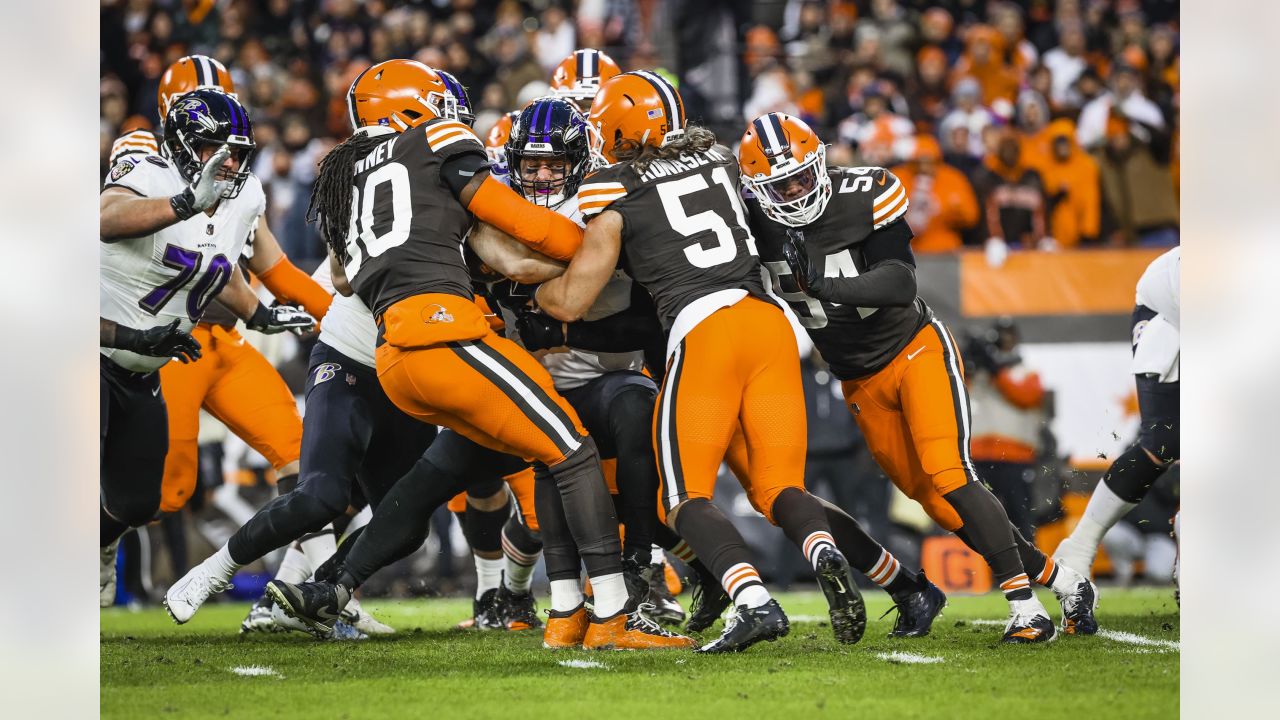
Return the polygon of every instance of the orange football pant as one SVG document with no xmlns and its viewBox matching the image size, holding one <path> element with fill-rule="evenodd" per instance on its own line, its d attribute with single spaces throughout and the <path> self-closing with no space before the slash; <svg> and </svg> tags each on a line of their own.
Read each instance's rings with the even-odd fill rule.
<svg viewBox="0 0 1280 720">
<path fill-rule="evenodd" d="M 870 376 L 841 383 L 844 396 L 862 431 L 872 455 L 901 492 L 920 503 L 932 519 L 949 532 L 964 526 L 956 511 L 942 496 L 978 478 L 970 456 L 971 415 L 960 354 L 952 336 L 939 319 L 932 319 L 885 368 Z"/>
<path fill-rule="evenodd" d="M 299 460 L 302 431 L 302 421 L 293 395 L 274 367 L 233 328 L 201 323 L 193 327 L 192 334 L 202 345 L 203 358 L 192 363 L 169 362 L 160 369 L 161 386 L 168 409 L 169 445 L 162 487 L 161 512 L 175 512 L 186 504 L 194 491 L 198 468 L 199 411 L 201 406 L 267 459 L 275 469 Z"/>
<path fill-rule="evenodd" d="M 654 424 L 654 438 L 660 481 L 659 514 L 662 519 L 681 502 L 691 498 L 712 499 L 717 473 L 736 431 L 741 428 L 751 473 L 738 476 L 753 506 L 772 522 L 772 502 L 786 488 L 802 489 L 807 445 L 807 427 L 798 353 L 794 334 L 782 311 L 771 303 L 749 297 L 711 314 L 686 335 L 671 356 L 662 388 L 658 396 Z"/>
<path fill-rule="evenodd" d="M 503 478 L 513 494 L 517 509 L 524 521 L 525 526 L 531 530 L 537 532 L 539 528 L 534 507 L 534 472 L 531 466 Z M 446 508 L 453 513 L 465 513 L 467 492 L 462 492 L 452 498 Z"/>
</svg>

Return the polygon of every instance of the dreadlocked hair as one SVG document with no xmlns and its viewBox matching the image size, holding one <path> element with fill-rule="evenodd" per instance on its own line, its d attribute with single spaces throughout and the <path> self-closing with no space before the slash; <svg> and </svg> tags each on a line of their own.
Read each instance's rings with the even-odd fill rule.
<svg viewBox="0 0 1280 720">
<path fill-rule="evenodd" d="M 321 236 L 336 257 L 345 264 L 349 259 L 346 249 L 351 218 L 352 188 L 355 163 L 369 154 L 374 148 L 390 139 L 389 135 L 358 132 L 342 143 L 334 147 L 320 162 L 305 220 L 318 224 Z"/>
<path fill-rule="evenodd" d="M 682 155 L 704 152 L 712 147 L 717 141 L 716 136 L 704 126 L 689 124 L 683 135 L 662 147 L 650 144 L 642 144 L 632 139 L 620 139 L 615 143 L 614 154 L 618 162 L 629 163 L 641 174 L 647 171 L 652 160 L 673 160 Z"/>
</svg>

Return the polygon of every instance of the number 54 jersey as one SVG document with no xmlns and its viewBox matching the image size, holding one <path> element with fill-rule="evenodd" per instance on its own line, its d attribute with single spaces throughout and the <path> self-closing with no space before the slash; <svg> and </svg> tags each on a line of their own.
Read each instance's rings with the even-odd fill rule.
<svg viewBox="0 0 1280 720">
<path fill-rule="evenodd" d="M 212 216 L 201 213 L 148 235 L 112 243 L 100 242 L 100 313 L 103 318 L 131 328 L 144 329 L 167 324 L 178 318 L 182 330 L 190 331 L 212 299 L 225 287 L 265 205 L 265 196 L 258 178 L 251 176 L 236 198 L 220 200 Z M 183 191 L 187 183 L 170 161 L 155 155 L 129 155 L 120 159 L 105 178 L 104 188 L 119 187 L 147 198 L 167 198 Z M 135 372 L 152 372 L 168 362 L 169 358 L 142 356 L 125 350 L 102 347 L 99 351 L 122 367 Z"/>
<path fill-rule="evenodd" d="M 931 318 L 933 313 L 918 295 L 910 306 L 866 308 L 819 301 L 802 292 L 781 252 L 788 228 L 767 218 L 755 196 L 748 196 L 747 203 L 760 254 L 776 295 L 787 301 L 838 379 L 847 380 L 867 376 L 885 367 Z M 903 219 L 909 204 L 902 183 L 889 171 L 880 167 L 828 168 L 833 193 L 821 217 L 801 229 L 813 264 L 826 277 L 854 277 L 870 269 L 865 247 L 875 232 Z"/>
</svg>

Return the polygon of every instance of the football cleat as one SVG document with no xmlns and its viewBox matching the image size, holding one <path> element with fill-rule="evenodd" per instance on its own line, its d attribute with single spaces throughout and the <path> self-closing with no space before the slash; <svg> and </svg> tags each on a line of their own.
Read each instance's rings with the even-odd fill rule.
<svg viewBox="0 0 1280 720">
<path fill-rule="evenodd" d="M 199 563 L 167 590 L 163 602 L 164 607 L 176 623 L 183 624 L 190 620 L 206 600 L 212 595 L 233 588 L 231 584 L 216 577 L 209 569 L 206 563 Z"/>
<path fill-rule="evenodd" d="M 594 650 L 686 649 L 694 647 L 695 643 L 692 638 L 667 631 L 646 616 L 646 604 L 642 604 L 636 611 L 629 613 L 620 612 L 610 618 L 600 619 L 591 614 L 589 625 L 582 643 L 583 649 Z"/>
<path fill-rule="evenodd" d="M 894 598 L 895 606 L 889 610 L 897 609 L 898 613 L 894 628 L 889 634 L 889 637 L 909 638 L 929 635 L 932 625 L 947 603 L 947 596 L 921 572 L 920 578 L 926 586 L 921 590 Z"/>
<path fill-rule="evenodd" d="M 685 621 L 685 612 L 674 596 L 664 574 L 667 563 L 653 563 L 648 568 L 646 572 L 648 580 L 648 596 L 644 604 L 652 606 L 650 617 L 659 623 L 677 625 Z"/>
<path fill-rule="evenodd" d="M 691 632 L 700 632 L 710 627 L 721 617 L 731 604 L 731 599 L 718 580 L 709 574 L 697 571 L 692 576 L 685 578 L 685 584 L 691 588 L 692 602 L 685 630 Z"/>
<path fill-rule="evenodd" d="M 579 605 L 575 610 L 560 612 L 552 610 L 547 611 L 548 619 L 545 626 L 543 646 L 549 649 L 561 649 L 578 647 L 582 644 L 588 630 L 589 620 L 584 605 Z"/>
<path fill-rule="evenodd" d="M 505 629 L 502 620 L 502 609 L 498 603 L 498 588 L 492 588 L 482 593 L 481 597 L 473 600 L 473 616 L 458 623 L 457 627 L 461 629 L 475 629 L 484 630 Z"/>
<path fill-rule="evenodd" d="M 849 564 L 843 555 L 833 547 L 827 547 L 819 551 L 816 563 L 816 572 L 819 584 L 827 600 L 833 633 L 839 642 L 845 644 L 855 644 L 863 637 L 867 623 L 866 608 L 860 592 L 853 581 Z"/>
<path fill-rule="evenodd" d="M 348 624 L 365 635 L 388 635 L 396 633 L 394 629 L 376 619 L 366 610 L 362 606 L 357 598 L 352 597 L 341 613 L 342 621 Z"/>
<path fill-rule="evenodd" d="M 642 603 L 646 603 L 649 596 L 651 575 L 648 560 L 649 553 L 628 552 L 624 551 L 622 555 L 622 573 L 628 596 L 623 612 L 628 613 L 636 611 Z"/>
<path fill-rule="evenodd" d="M 542 622 L 537 616 L 537 610 L 536 603 L 531 592 L 517 593 L 512 591 L 504 584 L 499 587 L 497 603 L 500 609 L 500 619 L 506 630 L 513 631 L 519 631 L 542 628 Z"/>
<path fill-rule="evenodd" d="M 270 596 L 265 593 L 254 603 L 240 627 L 240 635 L 254 632 L 269 633 L 285 632 L 286 628 L 280 627 L 273 618 L 274 603 Z"/>
<path fill-rule="evenodd" d="M 773 598 L 765 604 L 754 609 L 739 605 L 729 617 L 721 636 L 714 641 L 697 649 L 698 653 L 717 653 L 740 652 L 761 641 L 774 641 L 789 634 L 789 621 L 781 607 Z"/>
<path fill-rule="evenodd" d="M 1069 592 L 1059 594 L 1055 591 L 1063 611 L 1062 624 L 1063 632 L 1070 635 L 1092 635 L 1098 633 L 1098 624 L 1094 613 L 1098 603 L 1097 585 L 1065 565 L 1058 564 L 1058 572 L 1071 572 L 1073 587 Z"/>
<path fill-rule="evenodd" d="M 308 634 L 312 634 L 311 630 L 306 624 L 299 620 L 286 614 L 284 610 L 277 604 L 272 601 L 271 610 L 271 617 L 277 632 L 299 632 Z"/>
<path fill-rule="evenodd" d="M 295 584 L 273 580 L 268 583 L 266 590 L 284 613 L 304 623 L 312 634 L 321 639 L 331 637 L 336 623 L 340 620 L 342 611 L 351 598 L 350 593 L 343 585 L 315 582 Z"/>
<path fill-rule="evenodd" d="M 120 538 L 104 548 L 100 548 L 100 607 L 104 608 L 111 607 L 115 602 L 117 581 L 116 570 L 116 560 Z"/>
<path fill-rule="evenodd" d="M 1001 642 L 1013 644 L 1045 643 L 1053 641 L 1056 637 L 1054 624 L 1039 601 L 1033 598 L 1025 601 L 1012 601 L 1010 618 Z"/>
<path fill-rule="evenodd" d="M 330 639 L 339 641 L 364 640 L 368 639 L 369 635 L 363 632 L 354 626 L 343 620 L 338 620 L 335 624 Z"/>
</svg>

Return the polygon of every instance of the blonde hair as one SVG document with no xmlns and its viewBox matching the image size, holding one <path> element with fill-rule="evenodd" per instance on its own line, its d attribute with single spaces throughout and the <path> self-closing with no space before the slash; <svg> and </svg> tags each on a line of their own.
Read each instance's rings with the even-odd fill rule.
<svg viewBox="0 0 1280 720">
<path fill-rule="evenodd" d="M 717 141 L 715 134 L 705 127 L 698 125 L 688 125 L 683 135 L 662 147 L 650 144 L 642 144 L 632 139 L 622 139 L 617 142 L 614 149 L 614 155 L 619 162 L 631 164 L 640 174 L 647 171 L 651 162 L 655 160 L 673 160 L 682 155 L 703 152 L 711 148 Z"/>
</svg>

